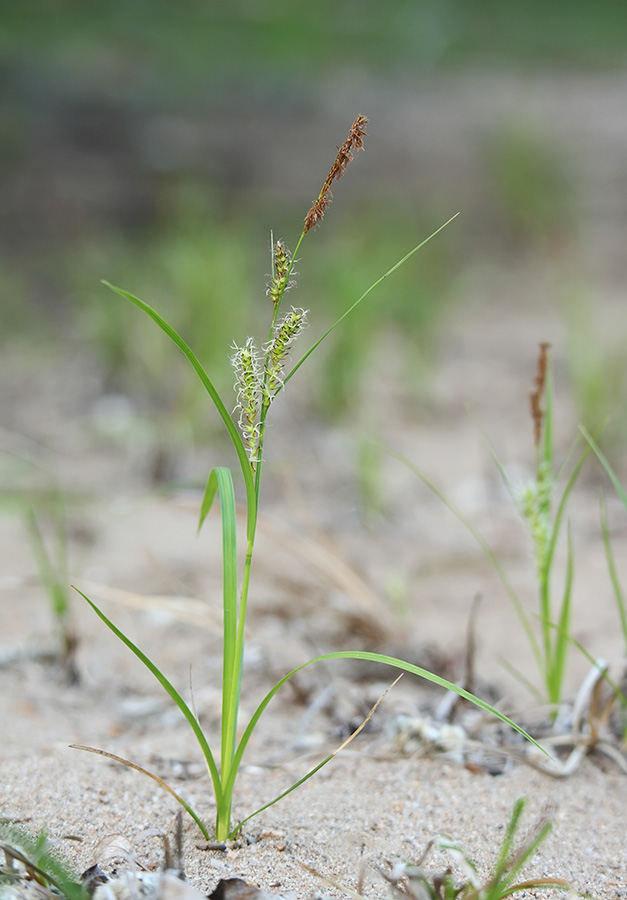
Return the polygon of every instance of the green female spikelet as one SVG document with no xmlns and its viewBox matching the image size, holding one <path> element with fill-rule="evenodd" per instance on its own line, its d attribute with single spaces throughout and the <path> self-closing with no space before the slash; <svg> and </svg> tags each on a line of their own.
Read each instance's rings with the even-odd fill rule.
<svg viewBox="0 0 627 900">
<path fill-rule="evenodd" d="M 284 293 L 295 285 L 295 281 L 289 278 L 290 274 L 294 274 L 291 254 L 282 241 L 279 239 L 273 247 L 273 266 L 274 272 L 270 281 L 267 286 L 266 294 L 272 301 L 276 310 Z"/>
<path fill-rule="evenodd" d="M 289 349 L 298 336 L 307 325 L 307 311 L 299 308 L 292 308 L 280 322 L 274 325 L 272 338 L 264 349 L 266 353 L 266 371 L 267 375 L 266 388 L 264 392 L 264 404 L 268 406 L 276 393 L 283 385 L 283 369 Z"/>
<path fill-rule="evenodd" d="M 536 450 L 536 467 L 535 480 L 523 488 L 518 499 L 518 505 L 521 513 L 528 526 L 534 545 L 536 561 L 539 573 L 543 572 L 548 558 L 553 527 L 551 519 L 551 500 L 554 484 L 552 469 L 552 425 L 541 405 L 546 394 L 547 386 L 549 343 L 544 342 L 540 344 L 533 390 L 530 395 L 530 407 L 533 426 L 534 445 Z"/>
<path fill-rule="evenodd" d="M 230 360 L 236 375 L 235 388 L 237 396 L 236 410 L 239 410 L 239 425 L 253 471 L 254 471 L 258 460 L 259 446 L 259 414 L 263 389 L 263 378 L 257 350 L 252 337 L 248 337 L 244 346 L 240 347 L 233 345 L 234 353 Z"/>
<path fill-rule="evenodd" d="M 549 554 L 552 531 L 552 524 L 550 512 L 550 501 L 553 484 L 552 474 L 547 464 L 543 462 L 538 467 L 535 481 L 527 484 L 523 487 L 517 499 L 518 507 L 523 518 L 527 524 L 534 546 L 534 552 L 537 568 L 540 573 L 544 570 Z"/>
</svg>

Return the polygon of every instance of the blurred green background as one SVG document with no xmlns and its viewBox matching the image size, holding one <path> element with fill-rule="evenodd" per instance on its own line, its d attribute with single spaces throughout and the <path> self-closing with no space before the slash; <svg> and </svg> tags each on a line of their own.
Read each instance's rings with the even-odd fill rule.
<svg viewBox="0 0 627 900">
<path fill-rule="evenodd" d="M 589 279 L 600 266 L 617 281 L 622 274 L 622 249 L 609 250 L 594 217 L 616 230 L 626 217 L 613 183 L 605 186 L 609 207 L 596 208 L 595 176 L 605 167 L 603 156 L 593 163 L 595 124 L 585 118 L 610 90 L 605 120 L 612 125 L 618 175 L 623 173 L 612 98 L 622 87 L 627 56 L 627 6 L 614 0 L 555 2 L 504 0 L 318 0 L 314 3 L 261 0 L 218 2 L 147 0 L 27 0 L 3 8 L 0 24 L 0 286 L 4 360 L 24 359 L 30 369 L 52 353 L 83 355 L 102 396 L 132 396 L 134 407 L 148 416 L 158 409 L 187 422 L 198 398 L 184 372 L 170 368 L 171 350 L 156 332 L 98 283 L 104 277 L 150 301 L 190 339 L 222 389 L 232 378 L 225 363 L 230 343 L 266 328 L 270 231 L 293 247 L 308 209 L 355 114 L 371 116 L 367 147 L 338 186 L 324 225 L 303 244 L 295 303 L 311 309 L 313 336 L 329 325 L 374 279 L 459 209 L 463 215 L 389 282 L 329 348 L 308 396 L 316 415 L 332 420 L 358 411 L 363 370 L 385 333 L 398 346 L 403 375 L 417 403 L 442 326 L 469 294 L 480 294 L 491 273 L 550 271 L 551 305 L 563 304 L 573 359 L 586 356 L 573 370 L 581 418 L 591 424 L 624 401 L 626 377 L 621 355 L 589 340 L 596 325 Z M 572 138 L 580 124 L 582 144 Z"/>
</svg>

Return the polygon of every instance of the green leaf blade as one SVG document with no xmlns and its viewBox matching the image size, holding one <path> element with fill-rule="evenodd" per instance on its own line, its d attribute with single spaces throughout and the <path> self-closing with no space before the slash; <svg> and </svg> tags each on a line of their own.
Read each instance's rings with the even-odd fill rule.
<svg viewBox="0 0 627 900">
<path fill-rule="evenodd" d="M 546 750 L 515 722 L 492 706 L 459 686 L 429 671 L 403 660 L 369 651 L 337 651 L 316 657 L 296 668 L 280 679 L 265 696 L 253 714 L 240 740 L 235 755 L 229 781 L 224 787 L 225 795 L 232 789 L 244 752 L 258 722 L 269 703 L 285 683 L 298 672 L 311 664 L 323 661 L 337 659 L 351 659 L 375 662 L 408 672 L 455 693 L 487 712 L 495 716 L 520 734 L 544 754 L 548 755 Z"/>
<path fill-rule="evenodd" d="M 248 533 L 254 532 L 257 513 L 256 495 L 253 475 L 245 447 L 236 426 L 218 392 L 203 366 L 189 346 L 181 336 L 157 311 L 144 301 L 124 289 L 119 288 L 104 279 L 103 284 L 115 293 L 133 304 L 151 318 L 179 349 L 187 359 L 194 370 L 211 399 L 223 423 L 238 457 L 246 489 L 248 517 Z"/>
<path fill-rule="evenodd" d="M 128 647 L 133 653 L 149 670 L 171 698 L 189 723 L 200 746 L 207 764 L 212 781 L 218 806 L 222 801 L 222 792 L 218 770 L 206 737 L 198 721 L 186 703 L 173 685 L 155 664 L 106 616 L 102 610 L 79 589 L 74 587 L 77 592 L 86 601 L 96 614 L 118 639 Z"/>
</svg>

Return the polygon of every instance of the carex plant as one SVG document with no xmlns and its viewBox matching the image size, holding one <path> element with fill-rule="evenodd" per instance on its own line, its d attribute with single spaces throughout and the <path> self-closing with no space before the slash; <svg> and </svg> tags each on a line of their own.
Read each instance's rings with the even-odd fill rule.
<svg viewBox="0 0 627 900">
<path fill-rule="evenodd" d="M 569 882 L 559 877 L 543 877 L 515 881 L 551 832 L 553 822 L 544 816 L 532 826 L 524 837 L 519 837 L 521 819 L 527 800 L 521 796 L 515 802 L 496 858 L 486 879 L 481 878 L 474 862 L 458 843 L 445 835 L 441 835 L 436 844 L 437 849 L 446 853 L 462 874 L 461 880 L 455 877 L 450 865 L 445 872 L 428 872 L 422 866 L 433 844 L 428 845 L 418 865 L 404 864 L 395 866 L 390 874 L 383 875 L 396 889 L 396 893 L 413 900 L 500 900 L 518 894 L 528 897 L 531 890 L 556 890 L 569 892 L 569 896 L 581 896 Z"/>
<path fill-rule="evenodd" d="M 515 483 L 488 439 L 488 445 L 493 459 L 528 532 L 531 544 L 538 604 L 536 613 L 529 612 L 509 578 L 501 561 L 471 520 L 447 497 L 419 467 L 397 454 L 445 504 L 474 537 L 492 565 L 514 607 L 535 659 L 542 686 L 539 692 L 529 677 L 505 660 L 504 664 L 527 687 L 540 703 L 548 704 L 551 720 L 555 723 L 563 699 L 568 649 L 574 642 L 571 634 L 572 596 L 574 577 L 574 554 L 570 524 L 566 529 L 566 559 L 563 582 L 560 594 L 555 589 L 558 545 L 564 528 L 568 502 L 589 452 L 588 446 L 581 450 L 576 441 L 560 465 L 556 461 L 554 434 L 554 389 L 548 342 L 539 345 L 533 388 L 530 394 L 530 409 L 533 433 L 534 463 L 532 478 L 523 483 Z"/>
<path fill-rule="evenodd" d="M 186 357 L 211 400 L 232 443 L 245 491 L 246 504 L 245 553 L 240 570 L 238 565 L 236 507 L 233 477 L 229 467 L 220 465 L 211 470 L 200 508 L 199 529 L 218 495 L 221 509 L 223 590 L 222 694 L 220 756 L 192 708 L 162 671 L 90 599 L 82 595 L 109 629 L 144 663 L 178 707 L 192 730 L 206 762 L 216 801 L 215 838 L 220 841 L 236 835 L 246 821 L 303 783 L 337 754 L 333 752 L 286 791 L 233 825 L 232 818 L 232 799 L 242 757 L 261 715 L 280 688 L 299 670 L 317 661 L 341 658 L 366 659 L 407 671 L 461 694 L 523 733 L 519 727 L 481 700 L 436 675 L 402 660 L 366 651 L 341 651 L 324 654 L 308 661 L 281 678 L 263 698 L 238 738 L 238 715 L 242 685 L 245 624 L 260 503 L 266 426 L 273 402 L 301 366 L 333 329 L 369 295 L 372 290 L 427 242 L 428 238 L 408 253 L 373 284 L 312 345 L 294 365 L 289 357 L 307 322 L 307 311 L 295 306 L 282 310 L 286 295 L 294 286 L 294 260 L 305 237 L 321 224 L 332 197 L 331 185 L 342 176 L 357 151 L 363 149 L 367 118 L 358 115 L 340 148 L 320 191 L 309 210 L 293 252 L 281 241 L 272 241 L 272 273 L 266 290 L 270 324 L 265 342 L 259 343 L 250 337 L 232 346 L 231 363 L 235 373 L 236 406 L 234 418 L 201 362 L 182 336 L 151 306 L 126 291 L 104 282 L 150 317 Z M 157 776 L 128 761 L 120 760 L 152 777 L 175 797 L 194 819 L 204 836 L 209 838 L 209 828 L 183 798 Z"/>
<path fill-rule="evenodd" d="M 559 466 L 555 464 L 553 382 L 549 354 L 550 344 L 543 342 L 539 347 L 534 385 L 530 395 L 530 402 L 535 460 L 534 477 L 525 485 L 514 487 L 506 480 L 531 538 L 538 594 L 538 618 L 540 625 L 540 640 L 536 638 L 529 616 L 523 612 L 521 605 L 517 607 L 537 663 L 544 689 L 544 698 L 549 704 L 552 720 L 556 719 L 562 701 L 568 651 L 571 641 L 571 622 L 574 569 L 574 555 L 571 528 L 567 525 L 565 573 L 560 597 L 556 600 L 553 582 L 557 546 L 563 526 L 568 501 L 589 451 L 586 447 L 579 454 L 569 473 L 564 487 L 559 494 L 559 480 L 577 447 L 575 443 L 564 463 Z"/>
</svg>

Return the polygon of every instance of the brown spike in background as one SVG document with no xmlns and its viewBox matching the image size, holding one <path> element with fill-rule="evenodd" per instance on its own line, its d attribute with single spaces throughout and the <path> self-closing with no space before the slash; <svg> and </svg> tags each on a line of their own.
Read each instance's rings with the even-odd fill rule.
<svg viewBox="0 0 627 900">
<path fill-rule="evenodd" d="M 530 395 L 530 406 L 534 432 L 534 442 L 535 446 L 539 445 L 541 438 L 544 413 L 541 405 L 546 383 L 546 376 L 548 361 L 548 354 L 551 344 L 547 342 L 543 342 L 539 344 L 536 373 L 534 380 L 534 388 Z"/>
</svg>

